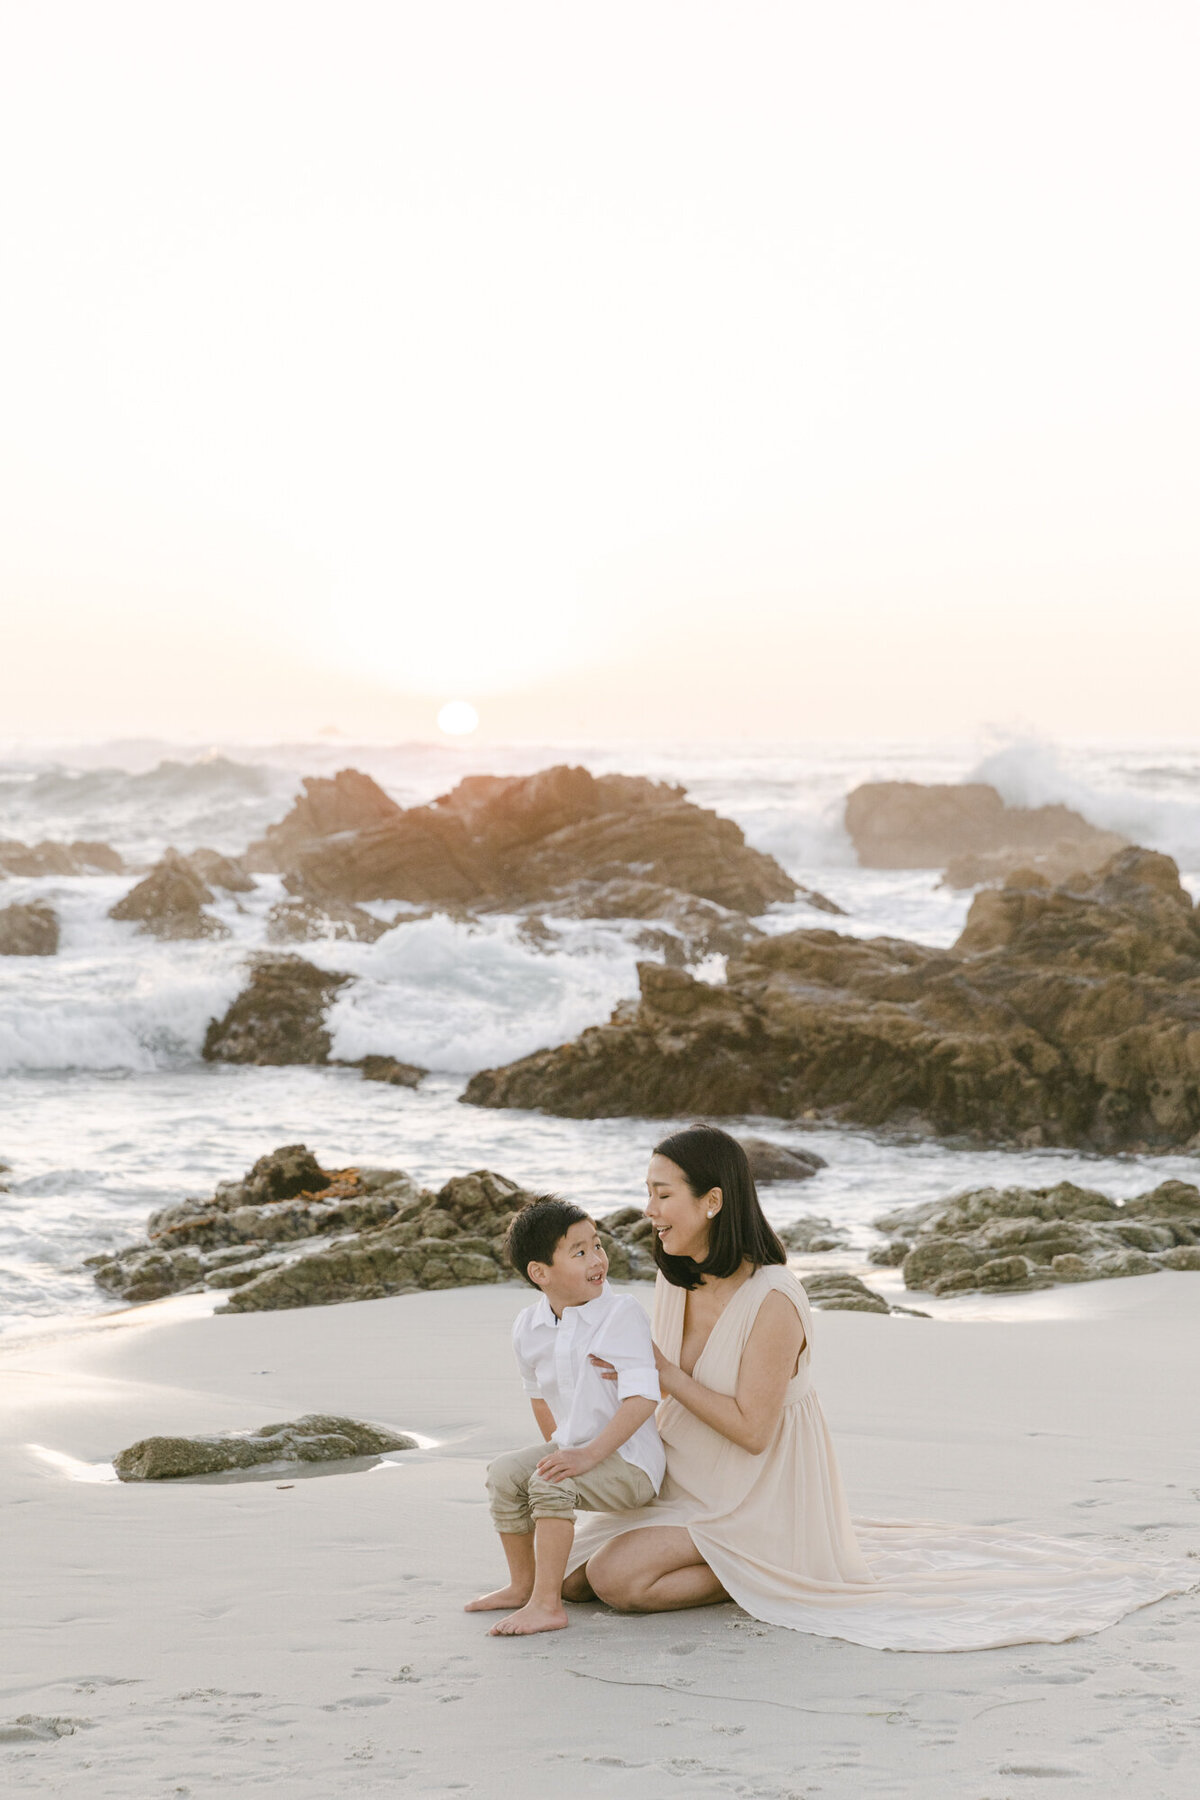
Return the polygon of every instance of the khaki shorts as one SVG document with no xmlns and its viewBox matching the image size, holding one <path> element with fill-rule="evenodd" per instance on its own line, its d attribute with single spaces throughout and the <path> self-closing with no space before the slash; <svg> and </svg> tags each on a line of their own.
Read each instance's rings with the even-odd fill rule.
<svg viewBox="0 0 1200 1800">
<path fill-rule="evenodd" d="M 488 1467 L 487 1481 L 492 1517 L 497 1531 L 508 1534 L 529 1534 L 537 1519 L 545 1517 L 573 1519 L 577 1508 L 588 1511 L 625 1512 L 648 1505 L 656 1493 L 651 1476 L 615 1452 L 586 1474 L 560 1482 L 547 1481 L 536 1474 L 537 1464 L 558 1446 L 553 1440 L 497 1457 Z"/>
</svg>

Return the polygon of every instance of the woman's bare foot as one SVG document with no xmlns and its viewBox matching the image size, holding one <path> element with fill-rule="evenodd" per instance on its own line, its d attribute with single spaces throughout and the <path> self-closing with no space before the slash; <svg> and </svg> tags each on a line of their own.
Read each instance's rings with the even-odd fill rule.
<svg viewBox="0 0 1200 1800">
<path fill-rule="evenodd" d="M 467 1612 L 505 1610 L 511 1608 L 522 1608 L 528 1603 L 530 1596 L 530 1589 L 510 1585 L 504 1588 L 478 1597 L 467 1603 L 464 1608 Z"/>
<path fill-rule="evenodd" d="M 570 1621 L 561 1604 L 556 1607 L 537 1606 L 531 1600 L 515 1612 L 492 1627 L 489 1635 L 497 1636 L 514 1635 L 527 1635 L 566 1628 Z"/>
</svg>

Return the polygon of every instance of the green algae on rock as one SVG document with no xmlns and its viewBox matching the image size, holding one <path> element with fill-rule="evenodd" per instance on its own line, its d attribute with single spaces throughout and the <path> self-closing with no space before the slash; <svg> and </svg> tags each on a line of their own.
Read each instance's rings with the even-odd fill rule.
<svg viewBox="0 0 1200 1800">
<path fill-rule="evenodd" d="M 889 1240 L 869 1253 L 876 1264 L 902 1265 L 906 1288 L 944 1296 L 978 1290 L 1024 1291 L 1061 1284 L 1157 1273 L 1160 1269 L 1200 1270 L 1200 1188 L 1171 1179 L 1122 1205 L 1095 1191 L 1064 1182 L 1040 1190 L 977 1188 L 945 1200 L 899 1210 L 874 1221 Z"/>
<path fill-rule="evenodd" d="M 138 1441 L 113 1457 L 113 1467 L 119 1478 L 124 1482 L 180 1479 L 280 1462 L 323 1463 L 416 1448 L 418 1441 L 411 1436 L 343 1417 L 327 1415 L 305 1415 L 295 1420 L 265 1425 L 251 1432 L 192 1436 L 154 1436 Z"/>
<path fill-rule="evenodd" d="M 503 1255 L 504 1237 L 513 1213 L 533 1196 L 505 1177 L 487 1169 L 451 1179 L 436 1193 L 423 1189 L 405 1171 L 371 1168 L 324 1171 L 304 1145 L 291 1145 L 260 1158 L 242 1181 L 220 1183 L 211 1199 L 189 1199 L 154 1212 L 147 1223 L 148 1242 L 87 1259 L 99 1287 L 134 1304 L 180 1292 L 233 1290 L 222 1312 L 283 1309 L 515 1279 Z M 613 1280 L 652 1279 L 656 1271 L 642 1232 L 601 1224 Z"/>
</svg>

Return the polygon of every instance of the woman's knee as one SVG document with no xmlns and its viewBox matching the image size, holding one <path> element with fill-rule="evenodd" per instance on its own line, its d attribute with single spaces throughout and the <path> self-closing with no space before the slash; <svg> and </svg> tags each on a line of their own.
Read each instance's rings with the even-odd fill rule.
<svg viewBox="0 0 1200 1800">
<path fill-rule="evenodd" d="M 602 1550 L 586 1564 L 586 1578 L 596 1598 L 615 1610 L 625 1612 L 642 1611 L 646 1590 L 645 1574 L 625 1555 L 611 1555 Z"/>
</svg>

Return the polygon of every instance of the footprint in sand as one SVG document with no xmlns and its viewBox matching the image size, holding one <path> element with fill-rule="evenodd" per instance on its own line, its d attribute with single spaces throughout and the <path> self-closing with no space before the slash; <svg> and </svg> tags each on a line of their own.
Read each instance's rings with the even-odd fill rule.
<svg viewBox="0 0 1200 1800">
<path fill-rule="evenodd" d="M 87 1719 L 29 1714 L 24 1714 L 11 1721 L 0 1724 L 0 1743 L 37 1742 L 52 1742 L 64 1737 L 74 1735 L 76 1730 L 93 1728 L 95 1722 Z"/>
<path fill-rule="evenodd" d="M 1001 1765 L 998 1773 L 1003 1776 L 1017 1776 L 1029 1778 L 1064 1779 L 1077 1779 L 1085 1772 L 1079 1768 L 1050 1765 L 1024 1764 Z"/>
</svg>

